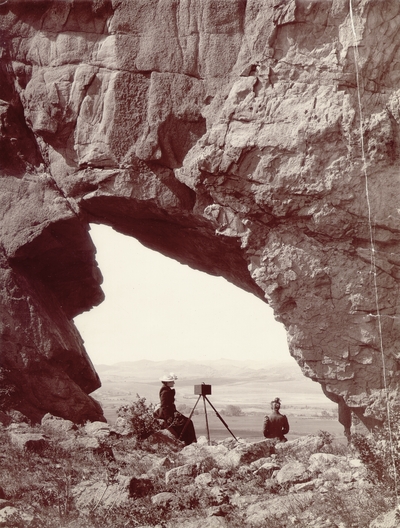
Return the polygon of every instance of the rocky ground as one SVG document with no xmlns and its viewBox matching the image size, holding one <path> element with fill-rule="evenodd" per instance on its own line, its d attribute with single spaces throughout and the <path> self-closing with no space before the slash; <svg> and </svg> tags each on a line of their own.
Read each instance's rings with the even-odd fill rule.
<svg viewBox="0 0 400 528">
<path fill-rule="evenodd" d="M 24 422 L 2 425 L 0 433 L 2 448 L 0 458 L 0 526 L 39 528 L 59 527 L 90 528 L 98 527 L 185 528 L 256 527 L 373 528 L 397 526 L 392 492 L 372 480 L 371 475 L 354 448 L 337 442 L 329 433 L 324 432 L 275 445 L 269 440 L 251 443 L 231 438 L 210 444 L 201 436 L 197 443 L 185 447 L 168 432 L 162 429 L 143 440 L 131 432 L 125 419 L 119 419 L 114 427 L 102 422 L 92 422 L 78 428 L 72 422 L 46 415 L 39 426 L 33 427 Z M 383 520 L 376 520 L 379 514 L 386 515 Z"/>
</svg>

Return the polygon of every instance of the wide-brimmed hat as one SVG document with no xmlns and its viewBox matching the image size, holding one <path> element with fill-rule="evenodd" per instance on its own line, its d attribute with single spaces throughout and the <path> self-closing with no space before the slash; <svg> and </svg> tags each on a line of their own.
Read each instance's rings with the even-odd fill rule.
<svg viewBox="0 0 400 528">
<path fill-rule="evenodd" d="M 178 379 L 176 375 L 173 373 L 168 373 L 170 374 L 166 374 L 160 378 L 160 381 L 163 382 L 172 382 Z"/>
</svg>

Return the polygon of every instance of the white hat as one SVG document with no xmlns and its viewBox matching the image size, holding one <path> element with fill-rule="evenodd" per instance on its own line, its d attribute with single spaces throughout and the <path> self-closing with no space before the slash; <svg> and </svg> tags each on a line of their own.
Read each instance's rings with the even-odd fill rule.
<svg viewBox="0 0 400 528">
<path fill-rule="evenodd" d="M 176 375 L 173 373 L 169 373 L 171 374 L 166 374 L 160 378 L 160 381 L 163 382 L 172 382 L 178 379 Z"/>
</svg>

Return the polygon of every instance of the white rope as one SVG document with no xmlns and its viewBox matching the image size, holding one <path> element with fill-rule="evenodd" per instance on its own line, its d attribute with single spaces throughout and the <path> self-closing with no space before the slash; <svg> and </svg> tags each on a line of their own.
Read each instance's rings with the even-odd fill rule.
<svg viewBox="0 0 400 528">
<path fill-rule="evenodd" d="M 384 352 L 382 324 L 379 303 L 379 297 L 377 279 L 377 272 L 375 244 L 373 234 L 371 205 L 369 194 L 368 176 L 364 143 L 363 130 L 363 112 L 361 100 L 359 68 L 358 69 L 359 58 L 357 36 L 355 28 L 353 15 L 352 0 L 349 0 L 349 7 L 351 24 L 354 40 L 354 47 L 353 45 L 356 76 L 359 113 L 360 140 L 362 156 L 366 196 L 368 211 L 368 218 L 371 253 L 371 272 L 373 276 L 373 281 L 375 294 L 376 316 L 378 324 L 378 328 L 380 347 L 382 362 L 384 387 L 386 402 L 386 410 L 389 433 L 389 437 L 394 476 L 395 491 L 398 504 L 399 502 L 397 483 L 397 474 L 395 460 L 391 422 L 386 372 L 386 364 Z"/>
</svg>

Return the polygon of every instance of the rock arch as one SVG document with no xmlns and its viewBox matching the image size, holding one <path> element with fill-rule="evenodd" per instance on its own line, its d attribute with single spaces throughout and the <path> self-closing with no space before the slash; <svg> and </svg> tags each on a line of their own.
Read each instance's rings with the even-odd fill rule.
<svg viewBox="0 0 400 528">
<path fill-rule="evenodd" d="M 224 277 L 268 302 L 287 329 L 290 349 L 305 375 L 320 383 L 327 396 L 338 403 L 344 417 L 351 408 L 368 426 L 384 418 L 384 398 L 397 399 L 398 373 L 400 229 L 397 199 L 399 184 L 399 35 L 400 7 L 397 1 L 386 1 L 384 9 L 374 1 L 353 2 L 355 39 L 347 0 L 318 1 L 238 0 L 228 1 L 153 0 L 9 1 L 0 5 L 2 44 L 0 91 L 1 247 L 1 375 L 4 382 L 3 400 L 36 420 L 48 412 L 78 421 L 103 418 L 100 407 L 88 396 L 100 383 L 71 319 L 102 301 L 101 280 L 88 230 L 89 222 L 105 224 L 195 268 Z M 366 162 L 360 154 L 360 94 Z M 375 265 L 371 265 L 371 227 L 373 235 Z M 358 60 L 360 79 L 357 83 L 354 59 Z M 377 305 L 383 332 L 379 335 Z M 366 182 L 368 186 L 370 219 L 367 205 Z M 359 55 L 353 53 L 356 39 Z"/>
</svg>

